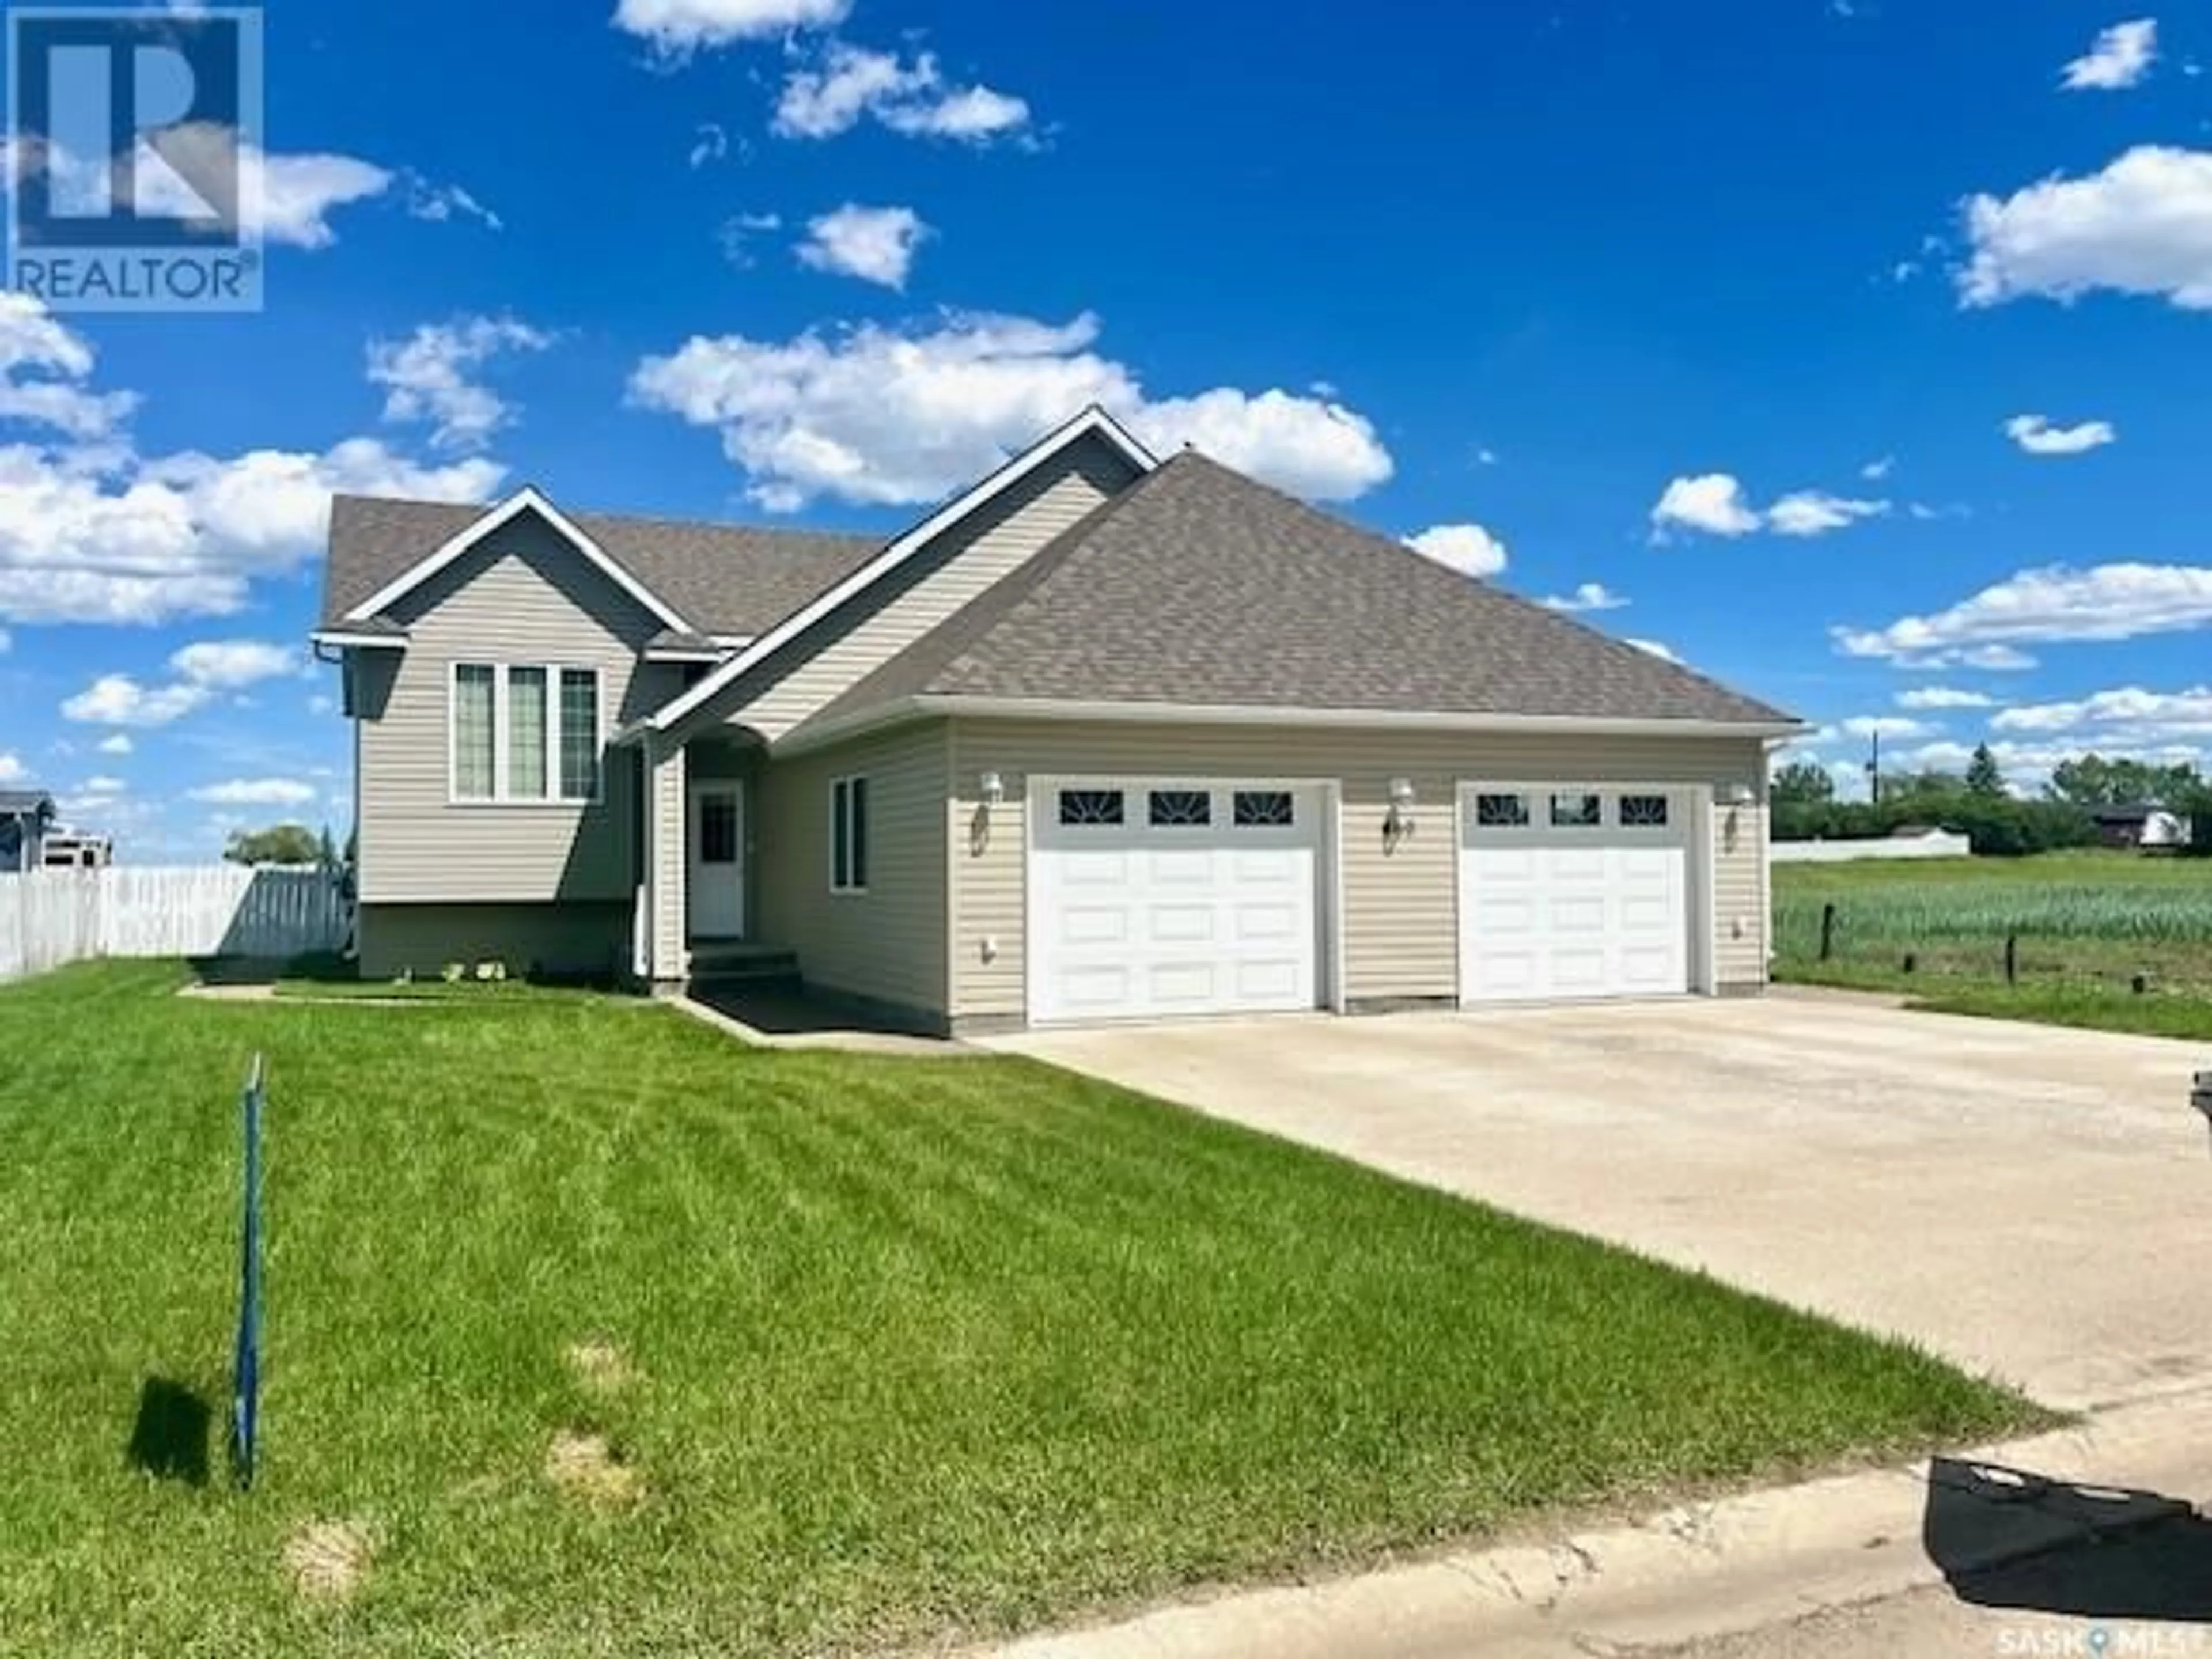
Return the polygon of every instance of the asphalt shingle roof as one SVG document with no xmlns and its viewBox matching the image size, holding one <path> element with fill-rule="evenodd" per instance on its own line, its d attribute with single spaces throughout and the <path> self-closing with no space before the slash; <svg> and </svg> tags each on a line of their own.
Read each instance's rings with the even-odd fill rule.
<svg viewBox="0 0 2212 1659">
<path fill-rule="evenodd" d="M 875 538 L 586 513 L 569 515 L 575 524 L 650 591 L 700 629 L 717 635 L 745 636 L 762 633 L 866 562 L 882 546 Z M 322 614 L 324 626 L 337 626 L 350 609 L 376 592 L 483 515 L 483 507 L 405 500 L 340 495 L 334 499 Z"/>
<path fill-rule="evenodd" d="M 1442 567 L 1385 537 L 1353 526 L 1193 453 L 1184 453 L 1071 526 L 1023 568 L 842 695 L 807 723 L 817 726 L 916 696 L 1650 720 L 1774 723 L 1790 715 L 1554 611 Z"/>
</svg>

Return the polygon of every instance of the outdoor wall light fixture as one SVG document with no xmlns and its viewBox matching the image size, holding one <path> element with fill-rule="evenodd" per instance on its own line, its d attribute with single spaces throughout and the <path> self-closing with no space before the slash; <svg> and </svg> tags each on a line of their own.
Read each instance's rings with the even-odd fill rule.
<svg viewBox="0 0 2212 1659">
<path fill-rule="evenodd" d="M 981 799 L 987 805 L 994 807 L 1003 805 L 1006 794 L 1005 782 L 1001 775 L 996 771 L 988 771 L 981 775 L 980 781 Z"/>
<path fill-rule="evenodd" d="M 1391 779 L 1389 785 L 1389 808 L 1385 827 L 1386 841 L 1394 845 L 1412 833 L 1413 825 L 1413 811 L 1418 800 L 1417 790 L 1410 778 L 1399 777 Z"/>
</svg>

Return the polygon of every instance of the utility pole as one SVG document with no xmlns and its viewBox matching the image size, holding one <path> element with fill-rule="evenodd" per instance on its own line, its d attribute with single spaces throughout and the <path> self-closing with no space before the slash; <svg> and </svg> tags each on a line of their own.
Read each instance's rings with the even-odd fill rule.
<svg viewBox="0 0 2212 1659">
<path fill-rule="evenodd" d="M 1879 805 L 1881 798 L 1881 737 L 1878 729 L 1871 735 L 1871 757 L 1864 768 L 1869 781 L 1870 799 L 1873 804 Z"/>
</svg>

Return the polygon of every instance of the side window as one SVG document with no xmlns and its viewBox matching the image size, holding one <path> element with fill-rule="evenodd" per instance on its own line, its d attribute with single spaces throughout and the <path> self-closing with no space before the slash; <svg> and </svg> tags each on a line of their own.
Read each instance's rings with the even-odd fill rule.
<svg viewBox="0 0 2212 1659">
<path fill-rule="evenodd" d="M 842 893 L 866 892 L 868 882 L 868 782 L 865 776 L 835 780 L 831 786 L 831 890 Z"/>
</svg>

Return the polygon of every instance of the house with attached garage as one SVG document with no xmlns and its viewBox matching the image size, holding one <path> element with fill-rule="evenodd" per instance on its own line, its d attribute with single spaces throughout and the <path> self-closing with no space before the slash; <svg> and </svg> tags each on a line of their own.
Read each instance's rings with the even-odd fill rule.
<svg viewBox="0 0 2212 1659">
<path fill-rule="evenodd" d="M 1766 756 L 1797 722 L 1692 672 L 1443 567 L 1192 453 L 1158 461 L 1102 411 L 1087 410 L 890 540 L 568 513 L 533 488 L 487 509 L 343 496 L 335 502 L 319 649 L 341 663 L 356 751 L 360 962 L 374 977 L 490 957 L 548 972 L 606 972 L 672 991 L 758 952 L 787 953 L 807 985 L 920 1029 L 958 1032 L 1060 1022 L 1758 991 L 1767 968 Z"/>
</svg>

